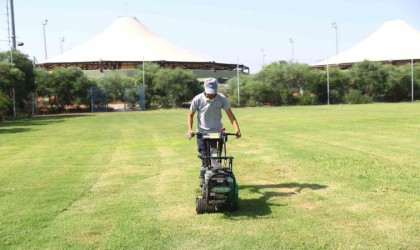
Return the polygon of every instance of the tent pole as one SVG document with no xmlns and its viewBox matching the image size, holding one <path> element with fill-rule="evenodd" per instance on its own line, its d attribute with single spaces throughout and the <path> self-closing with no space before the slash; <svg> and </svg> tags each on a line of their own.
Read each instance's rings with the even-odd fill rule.
<svg viewBox="0 0 420 250">
<path fill-rule="evenodd" d="M 143 59 L 143 80 L 142 87 L 141 104 L 141 110 L 145 111 L 145 92 L 144 94 L 145 90 L 145 65 L 144 56 Z"/>
<path fill-rule="evenodd" d="M 412 102 L 414 102 L 414 67 L 413 56 L 411 59 L 411 89 L 412 95 L 411 93 L 412 98 Z"/>
<path fill-rule="evenodd" d="M 329 63 L 327 58 L 327 63 L 326 67 L 327 73 L 327 105 L 330 105 L 330 88 L 329 84 L 330 86 L 329 77 Z"/>
</svg>

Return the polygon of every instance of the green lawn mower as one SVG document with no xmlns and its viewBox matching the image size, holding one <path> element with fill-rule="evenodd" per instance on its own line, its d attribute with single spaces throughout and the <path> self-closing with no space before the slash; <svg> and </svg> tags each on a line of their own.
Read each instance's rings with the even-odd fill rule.
<svg viewBox="0 0 420 250">
<path fill-rule="evenodd" d="M 196 199 L 196 210 L 197 214 L 209 213 L 219 211 L 236 211 L 238 208 L 238 184 L 233 173 L 233 157 L 226 154 L 226 143 L 228 140 L 228 136 L 237 135 L 232 133 L 226 133 L 222 131 L 218 133 L 194 133 L 190 136 L 196 136 L 202 139 L 206 145 L 207 153 L 204 155 L 200 153 L 199 157 L 205 164 L 200 176 L 205 177 L 201 179 L 200 187 L 201 193 Z"/>
</svg>

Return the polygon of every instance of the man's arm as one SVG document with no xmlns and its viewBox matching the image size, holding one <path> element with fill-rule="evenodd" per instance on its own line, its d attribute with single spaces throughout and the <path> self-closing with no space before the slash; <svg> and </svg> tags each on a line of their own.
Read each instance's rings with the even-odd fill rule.
<svg viewBox="0 0 420 250">
<path fill-rule="evenodd" d="M 194 111 L 190 110 L 187 117 L 187 124 L 188 128 L 187 137 L 189 138 L 193 132 L 193 120 L 195 113 Z"/>
<path fill-rule="evenodd" d="M 234 127 L 235 128 L 235 132 L 238 138 L 241 137 L 241 133 L 240 130 L 239 125 L 231 109 L 230 108 L 226 110 L 226 114 L 228 115 L 230 121 Z"/>
</svg>

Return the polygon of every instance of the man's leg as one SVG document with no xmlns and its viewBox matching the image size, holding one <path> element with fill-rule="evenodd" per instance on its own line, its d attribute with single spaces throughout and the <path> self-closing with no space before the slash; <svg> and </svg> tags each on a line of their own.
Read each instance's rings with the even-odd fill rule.
<svg viewBox="0 0 420 250">
<path fill-rule="evenodd" d="M 197 142 L 198 150 L 199 154 L 203 157 L 208 156 L 207 153 L 207 149 L 206 144 L 202 138 L 198 138 L 197 136 Z M 203 158 L 202 159 L 202 164 L 199 177 L 203 179 L 206 171 L 206 167 L 208 166 L 208 160 Z"/>
</svg>

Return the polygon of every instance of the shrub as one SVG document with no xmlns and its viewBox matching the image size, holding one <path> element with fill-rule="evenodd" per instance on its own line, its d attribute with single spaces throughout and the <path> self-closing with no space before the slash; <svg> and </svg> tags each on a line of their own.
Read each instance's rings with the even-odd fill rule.
<svg viewBox="0 0 420 250">
<path fill-rule="evenodd" d="M 301 105 L 317 105 L 318 103 L 318 99 L 316 95 L 312 94 L 308 94 L 304 93 L 304 94 L 298 97 L 298 104 Z"/>
<path fill-rule="evenodd" d="M 372 102 L 371 98 L 370 97 L 366 95 L 362 95 L 361 91 L 359 90 L 350 90 L 349 93 L 346 94 L 344 98 L 345 99 L 345 103 L 352 104 L 359 104 Z"/>
</svg>

